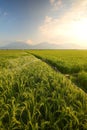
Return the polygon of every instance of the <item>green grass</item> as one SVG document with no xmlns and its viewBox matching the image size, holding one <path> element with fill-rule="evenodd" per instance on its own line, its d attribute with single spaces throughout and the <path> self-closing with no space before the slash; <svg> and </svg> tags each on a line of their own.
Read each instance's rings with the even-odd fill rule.
<svg viewBox="0 0 87 130">
<path fill-rule="evenodd" d="M 74 82 L 76 85 L 82 89 L 87 93 L 87 72 L 83 71 L 82 71 L 77 74 L 70 76 L 68 76 L 72 82 Z"/>
<path fill-rule="evenodd" d="M 66 75 L 68 74 L 69 75 L 71 76 L 69 77 L 73 76 L 73 81 L 72 78 L 71 79 L 73 82 L 87 92 L 87 79 L 83 80 L 87 77 L 85 75 L 87 75 L 86 72 L 87 74 L 87 50 L 43 50 L 39 51 L 41 50 L 33 51 L 35 50 L 29 52 L 33 53 L 36 57 L 37 57 L 43 60 L 52 66 L 57 68 L 60 72 Z M 84 72 L 84 78 L 83 78 L 82 77 L 80 81 L 81 74 L 83 70 Z M 79 76 L 80 74 L 80 77 Z"/>
<path fill-rule="evenodd" d="M 66 74 L 67 73 L 72 73 L 70 74 L 75 73 L 77 73 L 81 71 L 82 70 L 87 71 L 87 50 L 40 50 L 42 51 L 38 50 L 36 51 L 31 51 L 31 53 L 33 53 L 38 56 L 41 57 L 41 58 L 46 60 L 50 63 L 56 66 L 61 72 Z"/>
<path fill-rule="evenodd" d="M 9 58 L 9 56 L 4 58 L 4 62 L 6 59 L 7 65 L 3 66 L 2 64 L 0 71 L 0 130 L 86 130 L 87 128 L 87 94 L 81 89 L 76 86 L 68 79 L 62 74 L 55 71 L 48 65 L 40 60 L 29 54 L 29 55 L 23 52 L 21 52 L 21 57 L 20 55 L 14 58 Z M 15 55 L 12 51 L 10 55 Z M 19 52 L 15 54 L 19 54 Z"/>
</svg>

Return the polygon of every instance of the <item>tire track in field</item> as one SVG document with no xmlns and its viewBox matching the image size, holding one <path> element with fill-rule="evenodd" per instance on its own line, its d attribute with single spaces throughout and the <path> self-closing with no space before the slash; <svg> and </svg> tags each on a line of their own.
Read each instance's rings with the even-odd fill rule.
<svg viewBox="0 0 87 130">
<path fill-rule="evenodd" d="M 66 79 L 71 81 L 73 85 L 75 85 L 77 88 L 82 90 L 86 93 L 87 93 L 84 89 L 83 90 L 81 86 L 77 86 L 79 85 L 77 84 L 73 81 L 72 82 L 71 76 L 73 75 L 66 74 L 68 73 L 64 74 L 60 71 L 59 71 L 57 67 L 52 65 L 53 64 L 49 63 L 50 62 L 45 59 L 33 53 L 29 52 L 26 52 L 32 55 L 38 59 L 45 63 L 49 66 L 55 71 L 58 73 L 61 73 Z M 77 76 L 77 74 L 73 74 L 76 76 Z"/>
<path fill-rule="evenodd" d="M 28 52 L 29 53 L 37 58 L 42 61 L 49 65 L 50 67 L 58 73 L 59 73 L 63 74 L 66 78 L 70 79 L 70 75 L 68 74 L 64 74 L 60 71 L 59 71 L 57 67 L 52 65 L 52 64 L 48 62 L 50 61 L 48 61 L 45 59 L 44 59 L 41 57 L 35 54 Z"/>
<path fill-rule="evenodd" d="M 61 73 L 64 77 L 72 82 L 72 84 L 73 84 L 79 89 L 83 90 L 85 92 L 83 89 L 74 82 L 71 80 L 71 75 L 67 74 L 64 74 L 60 71 L 59 71 L 57 67 L 52 65 L 52 64 L 48 62 L 50 61 L 48 61 L 45 59 L 44 59 L 41 57 L 35 54 L 28 52 L 29 53 L 34 56 L 38 59 L 45 63 L 49 66 L 55 71 L 58 73 Z"/>
<path fill-rule="evenodd" d="M 38 59 L 46 63 L 47 64 L 53 69 L 57 72 L 62 73 L 57 69 L 58 68 L 54 66 L 48 62 L 48 61 L 37 55 L 32 53 L 29 53 L 34 56 Z"/>
</svg>

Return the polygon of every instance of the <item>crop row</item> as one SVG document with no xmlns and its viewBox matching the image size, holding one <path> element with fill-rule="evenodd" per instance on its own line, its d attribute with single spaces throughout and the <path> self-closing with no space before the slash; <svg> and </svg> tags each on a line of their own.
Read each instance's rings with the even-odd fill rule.
<svg viewBox="0 0 87 130">
<path fill-rule="evenodd" d="M 33 54 L 37 57 L 41 59 L 51 65 L 53 67 L 58 69 L 56 70 L 58 70 L 62 73 L 66 75 L 70 75 L 68 77 L 77 85 L 83 89 L 83 90 L 87 92 L 87 51 L 85 50 L 64 50 L 66 51 L 62 50 L 40 50 L 42 51 L 38 50 L 40 51 L 31 51 L 29 52 Z"/>
<path fill-rule="evenodd" d="M 82 70 L 87 71 L 87 51 L 85 50 L 77 50 L 79 51 L 75 50 L 36 50 L 38 51 L 34 50 L 36 51 L 32 50 L 34 51 L 29 51 L 34 54 L 39 58 L 43 58 L 42 59 L 47 61 L 51 64 L 58 68 L 59 72 L 60 70 L 61 72 L 67 74 L 65 73 L 69 73 L 71 74 L 80 72 Z"/>
<path fill-rule="evenodd" d="M 8 60 L 8 64 L 6 68 L 5 67 L 1 70 L 0 71 L 0 130 L 69 130 L 74 130 L 72 129 L 79 130 L 86 130 L 87 128 L 87 94 L 77 87 L 71 83 L 71 81 L 65 78 L 62 74 L 58 73 L 57 73 L 50 67 L 45 63 L 41 61 L 33 56 L 29 55 L 31 56 L 24 56 L 17 58 Z"/>
</svg>

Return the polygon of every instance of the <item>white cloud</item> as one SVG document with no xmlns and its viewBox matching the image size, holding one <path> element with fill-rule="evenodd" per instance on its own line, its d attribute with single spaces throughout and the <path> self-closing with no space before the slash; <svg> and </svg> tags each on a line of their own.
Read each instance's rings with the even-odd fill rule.
<svg viewBox="0 0 87 130">
<path fill-rule="evenodd" d="M 26 40 L 27 39 L 24 40 L 19 39 L 15 40 L 16 42 L 29 44 L 33 44 L 33 40 L 30 39 Z"/>
<path fill-rule="evenodd" d="M 63 2 L 62 4 L 62 0 L 50 0 L 50 2 L 53 8 L 51 9 L 56 10 L 58 10 L 61 6 L 62 8 Z"/>
<path fill-rule="evenodd" d="M 54 3 L 54 8 L 52 9 L 57 10 L 61 7 L 62 7 L 62 0 L 58 0 L 58 1 Z"/>
<path fill-rule="evenodd" d="M 85 41 L 84 42 L 84 44 L 87 44 L 87 40 L 86 36 L 87 32 L 86 29 L 87 31 L 87 12 L 86 14 L 87 8 L 87 0 L 77 0 L 77 2 L 73 3 L 71 9 L 67 10 L 64 15 L 59 18 L 54 19 L 54 18 L 47 16 L 45 18 L 43 25 L 42 24 L 39 28 L 39 30 L 41 34 L 41 38 L 42 37 L 44 41 L 45 38 L 45 41 L 52 42 L 60 43 L 69 42 L 76 43 Z M 52 0 L 51 2 L 53 2 Z"/>
<path fill-rule="evenodd" d="M 50 0 L 50 2 L 52 5 L 55 1 L 56 0 Z"/>
<path fill-rule="evenodd" d="M 46 16 L 45 19 L 45 23 L 50 23 L 52 19 L 52 17 Z"/>
<path fill-rule="evenodd" d="M 25 42 L 28 44 L 33 44 L 33 41 L 30 39 L 29 39 Z"/>
</svg>

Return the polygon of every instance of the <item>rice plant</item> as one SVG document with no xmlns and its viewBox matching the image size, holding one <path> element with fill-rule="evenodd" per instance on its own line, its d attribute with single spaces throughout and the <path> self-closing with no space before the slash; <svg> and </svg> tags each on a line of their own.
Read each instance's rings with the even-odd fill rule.
<svg viewBox="0 0 87 130">
<path fill-rule="evenodd" d="M 28 53 L 30 53 L 34 55 L 38 58 L 44 61 L 54 68 L 56 71 L 60 71 L 62 73 L 66 76 L 70 78 L 76 85 L 80 87 L 86 92 L 87 92 L 87 75 L 86 77 L 87 69 L 87 50 L 34 50 L 32 51 L 28 51 Z M 85 74 L 81 73 L 84 71 Z"/>
<path fill-rule="evenodd" d="M 26 54 L 26 55 L 19 56 L 14 58 L 4 58 L 8 63 L 6 67 L 1 66 L 3 67 L 0 71 L 0 129 L 3 130 L 69 130 L 86 130 L 87 128 L 87 95 L 83 90 L 79 88 L 75 85 L 68 79 L 62 74 L 55 71 L 48 65 L 40 60 L 31 55 Z"/>
</svg>

